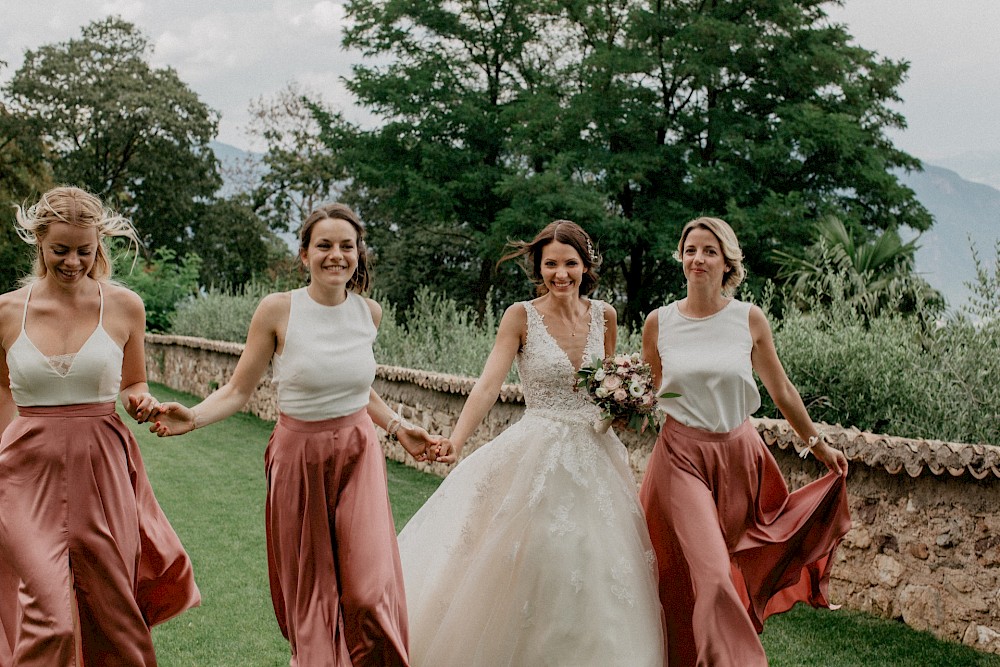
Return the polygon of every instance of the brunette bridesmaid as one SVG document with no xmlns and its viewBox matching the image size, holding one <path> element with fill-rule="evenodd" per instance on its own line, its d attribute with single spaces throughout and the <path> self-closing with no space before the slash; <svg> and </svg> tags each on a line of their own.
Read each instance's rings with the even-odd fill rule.
<svg viewBox="0 0 1000 667">
<path fill-rule="evenodd" d="M 435 441 L 424 430 L 401 420 L 372 389 L 376 366 L 372 347 L 382 313 L 379 303 L 360 295 L 369 287 L 369 276 L 362 223 L 348 207 L 334 203 L 313 211 L 300 230 L 300 257 L 310 276 L 309 286 L 264 297 L 252 319 L 245 348 L 230 381 L 193 408 L 165 402 L 150 429 L 162 436 L 181 434 L 226 418 L 241 409 L 251 397 L 267 367 L 272 364 L 280 414 L 265 454 L 267 497 L 265 512 L 269 573 L 273 606 L 281 631 L 291 644 L 291 667 L 319 667 L 408 664 L 408 628 L 400 561 L 387 489 L 385 459 L 373 428 L 373 420 L 420 460 Z"/>
</svg>

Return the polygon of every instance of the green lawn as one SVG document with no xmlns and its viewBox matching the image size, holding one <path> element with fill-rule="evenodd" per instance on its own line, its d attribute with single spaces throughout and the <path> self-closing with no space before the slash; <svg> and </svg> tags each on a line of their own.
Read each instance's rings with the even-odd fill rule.
<svg viewBox="0 0 1000 667">
<path fill-rule="evenodd" d="M 180 438 L 159 439 L 133 423 L 157 498 L 192 557 L 203 605 L 153 630 L 158 658 L 162 667 L 286 667 L 290 653 L 274 619 L 268 592 L 263 521 L 264 488 L 263 455 L 272 424 L 250 416 L 240 415 Z M 981 666 L 1000 667 L 1000 656 L 988 655 L 912 630 L 905 625 L 855 612 L 817 610 L 801 607 L 768 620 L 763 638 L 772 667 L 813 666 L 833 667 L 870 666 L 931 667 Z M 436 488 L 438 479 L 390 461 L 389 488 L 398 530 Z M 156 385 L 154 392 L 161 400 L 174 399 L 190 405 L 196 400 Z"/>
</svg>

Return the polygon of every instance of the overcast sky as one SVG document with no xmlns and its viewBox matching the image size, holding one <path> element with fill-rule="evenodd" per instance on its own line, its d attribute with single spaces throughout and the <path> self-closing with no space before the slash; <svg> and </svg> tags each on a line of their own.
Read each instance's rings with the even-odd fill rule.
<svg viewBox="0 0 1000 667">
<path fill-rule="evenodd" d="M 352 109 L 339 78 L 349 72 L 349 65 L 358 58 L 340 49 L 340 33 L 343 15 L 341 0 L 278 0 L 271 2 L 244 0 L 0 0 L 0 58 L 9 64 L 0 74 L 3 82 L 22 64 L 24 50 L 79 37 L 81 25 L 114 13 L 139 26 L 155 45 L 153 64 L 172 66 L 202 100 L 221 114 L 218 140 L 246 149 L 257 148 L 244 133 L 250 100 L 272 96 L 293 79 L 321 94 L 355 121 L 363 117 Z M 1000 152 L 1000 39 L 1000 0 L 846 0 L 843 7 L 829 6 L 831 17 L 846 24 L 857 43 L 888 57 L 911 62 L 908 81 L 900 89 L 908 130 L 892 135 L 899 147 L 929 162 L 973 151 Z"/>
</svg>

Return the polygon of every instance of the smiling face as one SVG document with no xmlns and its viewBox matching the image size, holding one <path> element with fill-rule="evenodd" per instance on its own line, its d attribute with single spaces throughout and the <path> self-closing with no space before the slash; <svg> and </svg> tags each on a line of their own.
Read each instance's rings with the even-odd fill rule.
<svg viewBox="0 0 1000 667">
<path fill-rule="evenodd" d="M 315 223 L 311 228 L 308 247 L 299 252 L 305 267 L 309 270 L 312 282 L 317 285 L 336 287 L 346 287 L 358 268 L 359 254 L 358 233 L 351 223 L 342 219 L 325 218 Z"/>
<path fill-rule="evenodd" d="M 729 269 L 723 254 L 720 241 L 710 230 L 697 227 L 690 230 L 684 240 L 682 252 L 682 262 L 684 275 L 687 279 L 689 286 L 704 285 L 716 286 L 721 290 L 724 278 Z"/>
<path fill-rule="evenodd" d="M 39 240 L 42 262 L 45 269 L 44 277 L 53 279 L 63 284 L 72 284 L 85 278 L 93 268 L 99 243 L 97 230 L 94 226 L 81 227 L 63 222 L 55 222 L 49 225 L 44 237 Z"/>
<path fill-rule="evenodd" d="M 544 286 L 554 295 L 566 295 L 579 296 L 581 288 L 581 284 L 585 271 L 585 267 L 580 255 L 573 246 L 556 241 L 552 241 L 542 248 L 541 260 L 539 269 Z"/>
</svg>

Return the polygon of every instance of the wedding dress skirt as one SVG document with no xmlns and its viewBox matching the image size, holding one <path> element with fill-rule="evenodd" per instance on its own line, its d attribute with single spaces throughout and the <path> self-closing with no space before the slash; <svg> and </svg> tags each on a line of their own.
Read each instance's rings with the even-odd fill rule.
<svg viewBox="0 0 1000 667">
<path fill-rule="evenodd" d="M 654 557 L 624 446 L 613 433 L 596 434 L 592 414 L 529 409 L 520 421 L 462 461 L 399 536 L 411 627 L 411 661 L 416 667 L 585 665 L 634 667 L 663 665 L 663 639 Z"/>
</svg>

